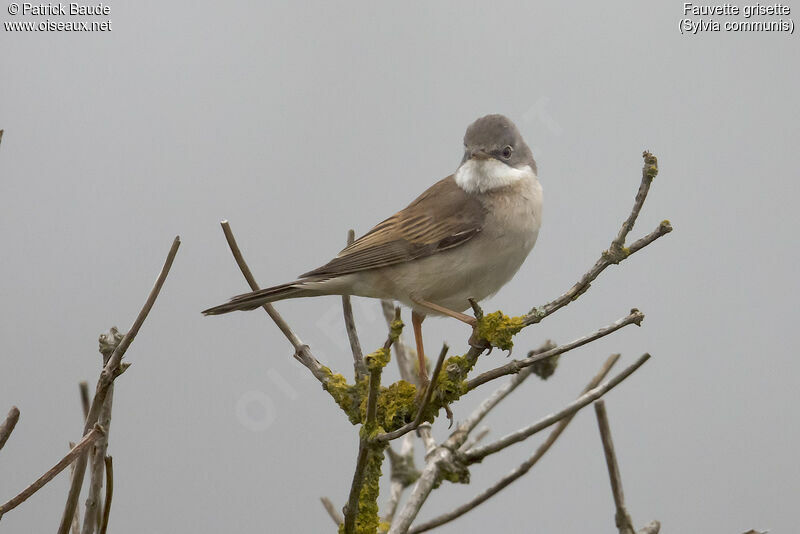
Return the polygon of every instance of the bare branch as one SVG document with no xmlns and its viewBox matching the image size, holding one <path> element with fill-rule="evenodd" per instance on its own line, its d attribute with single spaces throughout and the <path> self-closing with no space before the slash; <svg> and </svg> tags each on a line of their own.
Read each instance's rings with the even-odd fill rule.
<svg viewBox="0 0 800 534">
<path fill-rule="evenodd" d="M 113 458 L 110 456 L 105 456 L 104 460 L 106 479 L 106 488 L 105 499 L 102 518 L 99 529 L 99 534 L 106 534 L 109 522 L 111 505 L 113 494 Z"/>
<path fill-rule="evenodd" d="M 93 534 L 100 524 L 101 512 L 100 494 L 102 489 L 106 455 L 111 418 L 114 387 L 113 382 L 109 387 L 99 419 L 99 423 L 105 431 L 105 436 L 97 440 L 91 453 L 91 463 L 89 491 L 85 504 L 84 519 L 82 527 L 82 534 Z"/>
<path fill-rule="evenodd" d="M 538 323 L 551 314 L 575 300 L 585 292 L 602 271 L 611 265 L 620 263 L 633 254 L 673 230 L 669 221 L 662 221 L 656 230 L 643 238 L 639 239 L 626 249 L 624 245 L 624 241 L 634 225 L 645 200 L 651 184 L 658 172 L 657 158 L 648 152 L 643 152 L 644 162 L 641 183 L 631 213 L 623 224 L 617 236 L 612 242 L 610 248 L 602 254 L 593 267 L 575 284 L 564 294 L 545 305 L 533 308 L 525 317 L 524 321 L 526 325 Z"/>
<path fill-rule="evenodd" d="M 629 315 L 593 333 L 566 344 L 536 355 L 520 360 L 515 360 L 479 375 L 473 379 L 467 382 L 467 389 L 471 390 L 491 380 L 505 375 L 517 373 L 523 369 L 543 360 L 569 351 L 612 333 L 631 324 L 641 325 L 645 315 L 636 309 L 632 309 Z"/>
<path fill-rule="evenodd" d="M 104 431 L 99 425 L 95 425 L 70 451 L 70 452 L 44 474 L 20 493 L 0 507 L 0 517 L 9 511 L 15 508 L 34 494 L 64 469 L 68 466 L 99 438 L 104 435 Z M 69 518 L 68 527 L 72 523 L 74 512 Z"/>
<path fill-rule="evenodd" d="M 358 336 L 354 317 L 350 295 L 342 295 L 342 301 L 345 326 L 354 360 L 354 367 L 356 383 L 361 377 L 366 376 L 367 372 L 366 368 L 363 362 L 363 353 Z M 354 242 L 355 236 L 355 231 L 351 228 L 348 232 L 347 241 L 348 246 Z"/>
<path fill-rule="evenodd" d="M 459 435 L 455 438 L 460 440 L 465 439 L 488 413 L 520 385 L 533 371 L 533 366 L 528 366 L 515 375 L 507 382 L 498 388 L 490 395 L 456 428 L 451 437 Z M 547 340 L 542 346 L 531 352 L 531 357 L 547 353 L 557 347 L 551 340 Z"/>
<path fill-rule="evenodd" d="M 331 518 L 334 522 L 336 526 L 338 526 L 343 523 L 343 519 L 341 515 L 335 507 L 331 500 L 323 496 L 320 500 L 325 509 Z"/>
<path fill-rule="evenodd" d="M 415 369 L 414 364 L 415 358 L 410 358 L 408 354 L 406 346 L 401 335 L 395 342 L 393 346 L 397 363 L 401 378 L 409 383 L 419 387 L 418 374 Z M 391 301 L 383 300 L 381 302 L 382 311 L 387 324 L 390 328 L 399 307 L 395 307 Z"/>
<path fill-rule="evenodd" d="M 344 534 L 351 534 L 355 532 L 356 517 L 358 513 L 359 499 L 365 481 L 366 467 L 371 448 L 382 448 L 382 445 L 376 445 L 374 441 L 369 438 L 376 426 L 377 410 L 377 403 L 380 386 L 381 376 L 383 367 L 379 365 L 369 365 L 370 361 L 366 361 L 369 372 L 368 393 L 366 404 L 366 416 L 360 432 L 359 449 L 355 470 L 347 503 L 344 508 Z M 384 350 L 390 350 L 395 338 L 393 334 L 393 328 L 390 327 L 390 332 L 384 345 Z M 396 309 L 395 319 L 399 321 L 400 317 L 400 310 Z"/>
<path fill-rule="evenodd" d="M 325 368 L 312 354 L 309 346 L 303 343 L 300 339 L 291 329 L 288 324 L 271 304 L 267 303 L 262 306 L 287 339 L 295 349 L 294 358 L 310 370 L 314 377 L 324 385 L 328 382 L 329 376 Z M 227 220 L 224 220 L 220 223 L 230 249 L 236 262 L 253 292 L 260 289 L 248 266 L 243 257 Z"/>
<path fill-rule="evenodd" d="M 629 514 L 626 509 L 624 501 L 624 496 L 619 468 L 616 457 L 605 405 L 604 400 L 598 400 L 594 405 L 596 416 L 609 474 L 613 496 L 616 508 L 615 522 L 620 534 L 636 534 Z"/>
<path fill-rule="evenodd" d="M 140 311 L 131 328 L 124 336 L 109 358 L 99 377 L 94 398 L 85 422 L 84 435 L 86 435 L 99 419 L 109 387 L 121 371 L 121 360 L 128 348 L 135 338 L 156 300 L 166 279 L 180 245 L 180 238 L 176 236 L 161 271 L 143 307 Z M 78 500 L 82 483 L 85 473 L 88 455 L 81 455 L 78 459 L 65 508 L 57 534 L 67 534 Z"/>
<path fill-rule="evenodd" d="M 434 452 L 436 448 L 436 442 L 432 436 L 431 427 L 431 423 L 423 423 L 417 430 L 417 432 L 424 445 L 426 458 Z"/>
<path fill-rule="evenodd" d="M 80 521 L 80 507 L 76 507 L 75 513 L 73 517 L 72 526 L 72 534 L 80 534 L 80 528 L 81 530 Z M 74 476 L 75 462 L 70 464 L 70 481 Z M 70 441 L 69 444 L 69 448 L 70 450 L 75 447 L 75 443 Z"/>
<path fill-rule="evenodd" d="M 384 522 L 391 524 L 402 494 L 405 489 L 416 481 L 419 476 L 419 472 L 414 465 L 414 436 L 410 433 L 403 436 L 399 453 L 395 452 L 391 447 L 387 448 L 391 468 L 390 477 L 390 496 L 386 506 L 386 510 L 384 516 Z"/>
<path fill-rule="evenodd" d="M 444 343 L 437 360 L 432 377 L 427 385 L 415 418 L 412 422 L 407 424 L 396 430 L 391 432 L 380 434 L 374 438 L 376 442 L 386 442 L 398 438 L 419 427 L 422 422 L 425 410 L 430 402 L 434 388 L 435 389 L 440 372 L 446 355 L 449 349 L 448 345 Z"/>
<path fill-rule="evenodd" d="M 512 483 L 526 474 L 545 454 L 563 432 L 574 417 L 575 412 L 560 421 L 547 438 L 536 450 L 533 455 L 523 463 L 490 487 L 478 494 L 475 498 L 451 511 L 411 528 L 408 534 L 425 532 L 455 519 L 475 508 L 501 491 Z M 596 387 L 605 377 L 619 358 L 619 354 L 614 354 L 608 358 L 596 376 L 591 380 L 583 391 L 584 393 Z M 465 442 L 461 449 L 468 449 Z"/>
<path fill-rule="evenodd" d="M 12 406 L 5 420 L 0 427 L 0 450 L 1 450 L 13 431 L 18 421 L 20 413 L 19 409 L 15 406 Z"/>
<path fill-rule="evenodd" d="M 490 431 L 489 427 L 485 426 L 480 429 L 477 432 L 474 436 L 469 436 L 459 450 L 464 451 L 468 450 L 475 446 L 479 443 L 488 435 Z"/>
<path fill-rule="evenodd" d="M 481 462 L 485 457 L 500 451 L 511 445 L 519 442 L 563 419 L 575 413 L 604 395 L 633 373 L 650 358 L 650 354 L 644 354 L 635 362 L 610 380 L 588 391 L 558 412 L 549 415 L 532 425 L 507 435 L 495 442 L 466 452 L 464 456 L 467 463 Z"/>
</svg>

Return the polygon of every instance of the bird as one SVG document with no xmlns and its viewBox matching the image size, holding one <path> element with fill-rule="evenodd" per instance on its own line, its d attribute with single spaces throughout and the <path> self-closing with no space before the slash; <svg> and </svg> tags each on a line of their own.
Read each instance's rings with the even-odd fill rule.
<svg viewBox="0 0 800 534">
<path fill-rule="evenodd" d="M 265 304 L 286 299 L 327 295 L 347 295 L 394 300 L 411 308 L 421 383 L 428 384 L 421 324 L 428 315 L 452 317 L 475 327 L 477 319 L 463 313 L 470 305 L 470 298 L 477 302 L 493 295 L 513 278 L 535 245 L 542 221 L 542 188 L 538 180 L 537 167 L 531 151 L 514 123 L 504 115 L 490 114 L 477 119 L 467 127 L 463 140 L 463 157 L 455 172 L 432 185 L 406 207 L 380 223 L 347 246 L 326 264 L 300 275 L 297 280 L 233 297 L 229 302 L 203 311 L 203 315 L 217 315 L 239 310 L 253 310 Z"/>
</svg>

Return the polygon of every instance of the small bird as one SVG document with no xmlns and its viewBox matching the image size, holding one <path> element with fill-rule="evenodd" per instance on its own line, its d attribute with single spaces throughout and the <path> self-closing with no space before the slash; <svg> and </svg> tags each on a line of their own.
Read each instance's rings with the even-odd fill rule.
<svg viewBox="0 0 800 534">
<path fill-rule="evenodd" d="M 542 212 L 542 190 L 537 177 L 537 167 L 530 150 L 513 122 L 503 115 L 493 114 L 476 119 L 465 131 L 463 158 L 455 173 L 437 182 L 402 210 L 380 223 L 344 249 L 327 264 L 301 275 L 298 280 L 234 297 L 227 303 L 202 311 L 206 315 L 216 315 L 238 310 L 252 310 L 265 304 L 285 299 L 325 295 L 349 295 L 396 300 L 410 307 L 422 383 L 428 383 L 421 327 L 426 315 L 448 315 L 475 327 L 476 319 L 462 313 L 470 306 L 469 298 L 479 301 L 493 295 L 514 276 L 534 246 L 540 228 Z"/>
</svg>

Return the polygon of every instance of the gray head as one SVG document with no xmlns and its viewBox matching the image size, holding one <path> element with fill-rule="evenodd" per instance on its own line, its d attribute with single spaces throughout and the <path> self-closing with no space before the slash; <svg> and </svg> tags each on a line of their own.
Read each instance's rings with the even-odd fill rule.
<svg viewBox="0 0 800 534">
<path fill-rule="evenodd" d="M 464 136 L 464 156 L 462 160 L 462 164 L 472 158 L 479 159 L 493 158 L 509 166 L 519 169 L 529 166 L 536 174 L 537 168 L 530 149 L 525 142 L 517 128 L 511 120 L 501 114 L 492 114 L 479 118 L 468 127 Z"/>
</svg>

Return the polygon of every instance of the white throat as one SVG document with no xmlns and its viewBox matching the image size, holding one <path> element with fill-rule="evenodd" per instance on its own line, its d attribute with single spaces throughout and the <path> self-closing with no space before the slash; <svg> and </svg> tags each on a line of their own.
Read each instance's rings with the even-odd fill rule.
<svg viewBox="0 0 800 534">
<path fill-rule="evenodd" d="M 469 159 L 458 168 L 455 175 L 455 181 L 463 190 L 469 193 L 483 193 L 491 190 L 508 186 L 525 179 L 535 179 L 536 175 L 528 164 L 520 170 L 494 159 L 487 159 L 481 160 Z"/>
</svg>

